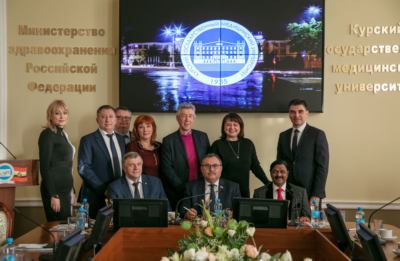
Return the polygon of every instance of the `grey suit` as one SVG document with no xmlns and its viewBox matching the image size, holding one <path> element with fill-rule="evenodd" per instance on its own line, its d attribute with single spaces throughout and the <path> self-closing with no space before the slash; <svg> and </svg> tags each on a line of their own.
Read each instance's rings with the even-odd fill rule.
<svg viewBox="0 0 400 261">
<path fill-rule="evenodd" d="M 289 207 L 289 215 L 291 220 L 295 220 L 296 218 L 301 216 L 310 217 L 311 210 L 308 202 L 308 198 L 305 189 L 301 187 L 288 183 L 286 185 L 286 200 L 290 200 Z M 254 191 L 254 198 L 260 198 L 273 199 L 273 187 L 271 182 L 270 184 L 259 188 Z"/>
<path fill-rule="evenodd" d="M 318 129 L 307 124 L 299 140 L 297 149 L 296 158 L 293 158 L 290 145 L 291 139 L 292 128 L 280 133 L 277 150 L 277 159 L 287 161 L 289 168 L 289 173 L 288 182 L 303 187 L 307 190 L 308 197 L 316 196 L 320 198 L 326 198 L 325 187 L 328 174 L 329 160 L 329 152 L 328 143 L 325 134 L 322 130 Z"/>
</svg>

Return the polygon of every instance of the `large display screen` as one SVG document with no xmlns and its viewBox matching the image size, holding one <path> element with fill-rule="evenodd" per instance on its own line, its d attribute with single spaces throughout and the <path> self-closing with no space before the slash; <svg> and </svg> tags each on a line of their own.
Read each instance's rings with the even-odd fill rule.
<svg viewBox="0 0 400 261">
<path fill-rule="evenodd" d="M 323 64 L 324 0 L 204 0 L 200 1 L 174 0 L 135 1 L 129 0 L 120 0 L 120 44 L 119 48 L 120 86 L 119 91 L 120 105 L 125 106 L 136 112 L 175 112 L 180 103 L 193 103 L 199 112 L 287 112 L 289 101 L 295 98 L 306 99 L 312 112 L 322 112 L 323 96 Z"/>
</svg>

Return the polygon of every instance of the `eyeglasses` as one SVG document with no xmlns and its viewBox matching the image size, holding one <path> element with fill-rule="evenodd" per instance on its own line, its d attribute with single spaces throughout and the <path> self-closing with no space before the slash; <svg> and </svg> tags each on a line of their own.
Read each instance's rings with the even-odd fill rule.
<svg viewBox="0 0 400 261">
<path fill-rule="evenodd" d="M 222 166 L 221 164 L 202 164 L 201 167 L 208 169 L 216 169 Z"/>
<path fill-rule="evenodd" d="M 126 117 L 122 116 L 117 116 L 117 119 L 128 120 L 132 119 L 130 118 L 132 117 L 124 116 Z"/>
</svg>

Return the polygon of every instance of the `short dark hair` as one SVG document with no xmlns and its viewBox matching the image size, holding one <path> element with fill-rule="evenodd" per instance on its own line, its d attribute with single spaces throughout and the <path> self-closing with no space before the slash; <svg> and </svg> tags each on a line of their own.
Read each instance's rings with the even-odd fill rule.
<svg viewBox="0 0 400 261">
<path fill-rule="evenodd" d="M 132 112 L 128 107 L 122 106 L 120 106 L 116 108 L 115 109 L 116 112 L 121 110 L 122 111 L 127 111 L 132 114 Z"/>
<path fill-rule="evenodd" d="M 109 109 L 114 111 L 115 114 L 115 108 L 110 105 L 103 105 L 101 106 L 97 109 L 97 116 L 99 115 L 102 110 L 104 110 Z"/>
<path fill-rule="evenodd" d="M 290 101 L 288 107 L 289 108 L 291 107 L 289 106 L 296 105 L 294 106 L 299 105 L 303 105 L 307 111 L 308 109 L 309 111 L 308 105 L 306 101 L 302 99 L 294 99 Z"/>
<path fill-rule="evenodd" d="M 238 135 L 239 138 L 243 138 L 244 136 L 244 123 L 241 117 L 236 113 L 231 112 L 224 116 L 221 127 L 221 137 L 222 139 L 226 139 L 226 134 L 224 130 L 224 126 L 225 124 L 228 120 L 231 121 L 238 123 L 240 126 L 240 131 Z"/>
<path fill-rule="evenodd" d="M 276 165 L 284 165 L 289 173 L 288 163 L 286 161 L 282 160 L 276 160 L 272 162 L 270 166 L 270 173 Z"/>
<path fill-rule="evenodd" d="M 205 159 L 214 157 L 218 159 L 221 164 L 222 164 L 222 160 L 218 154 L 213 153 L 209 153 L 207 154 L 202 158 L 201 163 L 205 160 Z"/>
</svg>

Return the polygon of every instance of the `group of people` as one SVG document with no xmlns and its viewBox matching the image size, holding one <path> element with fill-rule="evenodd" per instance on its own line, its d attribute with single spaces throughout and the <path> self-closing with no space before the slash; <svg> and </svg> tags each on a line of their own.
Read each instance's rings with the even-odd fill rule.
<svg viewBox="0 0 400 261">
<path fill-rule="evenodd" d="M 207 133 L 192 128 L 196 115 L 195 105 L 187 103 L 180 104 L 176 114 L 178 130 L 164 137 L 161 143 L 157 141 L 157 127 L 153 118 L 147 114 L 137 116 L 130 131 L 132 113 L 126 108 L 120 107 L 115 109 L 109 105 L 100 106 L 97 111 L 97 130 L 81 138 L 78 153 L 78 172 L 83 181 L 79 194 L 79 199 L 86 198 L 90 204 L 89 217 L 95 218 L 97 211 L 106 204 L 106 199 L 125 198 L 149 198 L 168 199 L 171 209 L 190 219 L 200 214 L 199 203 L 204 200 L 212 211 L 215 202 L 219 201 L 223 208 L 231 208 L 233 197 L 250 197 L 249 180 L 251 171 L 265 186 L 255 190 L 253 197 L 270 198 L 290 201 L 290 208 L 300 209 L 301 216 L 309 216 L 309 200 L 322 200 L 325 196 L 325 186 L 328 174 L 329 152 L 327 140 L 324 132 L 307 124 L 309 110 L 305 100 L 296 99 L 289 102 L 289 117 L 293 126 L 280 134 L 277 149 L 277 160 L 270 165 L 271 183 L 267 177 L 258 159 L 254 143 L 244 135 L 244 122 L 237 113 L 228 113 L 222 121 L 220 138 L 213 142 L 211 147 Z M 77 202 L 73 186 L 72 169 L 75 150 L 64 129 L 68 121 L 68 108 L 63 101 L 57 100 L 49 105 L 47 112 L 47 125 L 40 135 L 39 142 L 40 171 L 42 176 L 41 191 L 45 211 L 48 221 L 65 219 L 71 215 L 71 205 Z"/>
</svg>

